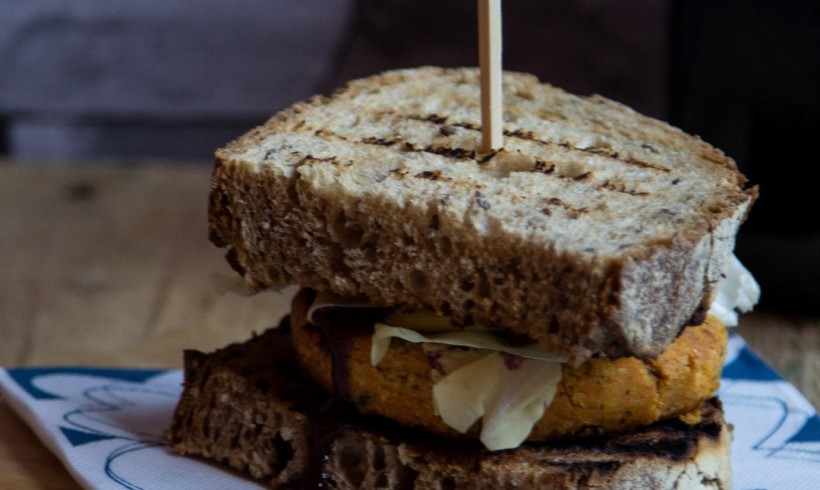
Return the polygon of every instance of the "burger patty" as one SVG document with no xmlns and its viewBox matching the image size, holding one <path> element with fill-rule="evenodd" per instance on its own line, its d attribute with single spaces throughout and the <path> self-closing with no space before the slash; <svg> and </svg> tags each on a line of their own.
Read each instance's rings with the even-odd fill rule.
<svg viewBox="0 0 820 490">
<path fill-rule="evenodd" d="M 690 423 L 697 423 L 700 405 L 717 390 L 726 347 L 727 334 L 723 324 L 709 315 L 703 324 L 686 328 L 664 353 L 652 361 L 628 357 L 613 360 L 597 356 L 576 367 L 563 365 L 562 376 L 555 398 L 533 429 L 528 440 L 536 441 L 624 432 L 664 419 L 679 417 Z M 291 315 L 292 337 L 302 370 L 330 393 L 334 391 L 333 366 L 344 365 L 345 382 L 346 397 L 363 413 L 380 415 L 402 424 L 447 437 L 478 438 L 478 426 L 463 435 L 448 426 L 435 413 L 432 395 L 433 382 L 427 357 L 420 345 L 394 339 L 386 357 L 374 368 L 370 361 L 371 339 L 367 334 L 351 335 L 342 350 L 336 349 L 336 356 L 344 356 L 334 362 L 330 346 L 320 329 L 308 323 L 306 315 L 313 295 L 304 290 L 294 298 Z M 350 325 L 350 331 L 364 331 L 360 325 Z"/>
</svg>

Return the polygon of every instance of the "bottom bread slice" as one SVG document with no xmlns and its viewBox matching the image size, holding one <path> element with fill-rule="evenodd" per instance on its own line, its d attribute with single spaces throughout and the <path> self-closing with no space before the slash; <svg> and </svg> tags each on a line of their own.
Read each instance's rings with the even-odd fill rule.
<svg viewBox="0 0 820 490">
<path fill-rule="evenodd" d="M 298 370 L 288 328 L 274 328 L 241 344 L 233 344 L 210 354 L 186 350 L 184 357 L 184 389 L 165 438 L 179 454 L 200 456 L 230 466 L 257 479 L 264 480 L 273 488 L 455 489 L 544 488 L 569 489 L 644 489 L 731 488 L 730 451 L 731 434 L 723 419 L 721 403 L 715 398 L 703 403 L 701 422 L 691 426 L 674 419 L 622 435 L 550 444 L 527 444 L 512 450 L 491 452 L 476 444 L 445 440 L 400 427 L 388 421 L 352 414 L 306 379 Z"/>
</svg>

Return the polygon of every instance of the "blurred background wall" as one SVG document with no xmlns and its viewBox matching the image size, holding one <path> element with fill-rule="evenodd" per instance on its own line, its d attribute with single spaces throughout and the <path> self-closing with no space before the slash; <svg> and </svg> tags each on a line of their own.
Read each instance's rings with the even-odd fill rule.
<svg viewBox="0 0 820 490">
<path fill-rule="evenodd" d="M 126 155 L 210 159 L 213 149 L 266 119 L 272 113 L 311 94 L 330 91 L 348 79 L 392 68 L 428 64 L 454 66 L 477 64 L 475 0 L 424 1 L 412 0 L 147 0 L 0 0 L 0 120 L 4 126 L 4 152 L 20 157 L 76 159 Z M 505 67 L 532 72 L 551 82 L 582 93 L 602 92 L 654 115 L 663 116 L 665 100 L 667 5 L 662 1 L 569 1 L 509 0 L 505 2 Z"/>
<path fill-rule="evenodd" d="M 0 0 L 0 154 L 18 159 L 76 164 L 102 158 L 156 158 L 209 162 L 214 149 L 260 123 L 276 111 L 315 92 L 329 92 L 347 79 L 391 68 L 428 64 L 449 66 L 476 65 L 475 0 L 424 1 L 412 0 L 77 0 Z M 820 175 L 820 159 L 813 146 L 820 135 L 820 2 L 808 0 L 505 0 L 504 5 L 504 68 L 534 73 L 544 80 L 580 94 L 599 93 L 691 131 L 726 151 L 761 190 L 761 197 L 739 238 L 738 253 L 764 285 L 764 304 L 792 311 L 820 311 L 820 210 L 815 191 Z"/>
<path fill-rule="evenodd" d="M 214 149 L 262 121 L 273 112 L 316 91 L 328 76 L 334 54 L 349 28 L 352 9 L 346 0 L 36 0 L 0 0 L 0 122 L 3 126 L 3 151 L 20 158 L 73 160 L 104 157 L 156 157 L 209 160 Z"/>
</svg>

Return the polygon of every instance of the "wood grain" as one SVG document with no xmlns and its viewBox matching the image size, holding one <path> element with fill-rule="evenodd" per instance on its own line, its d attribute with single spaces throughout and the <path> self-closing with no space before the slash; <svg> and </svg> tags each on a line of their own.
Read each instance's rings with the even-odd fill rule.
<svg viewBox="0 0 820 490">
<path fill-rule="evenodd" d="M 502 148 L 503 142 L 502 38 L 501 0 L 477 0 L 478 16 L 479 61 L 480 71 L 481 101 L 482 136 L 481 151 L 487 153 Z"/>
<path fill-rule="evenodd" d="M 49 365 L 82 365 L 144 367 L 180 367 L 183 348 L 209 350 L 243 339 L 275 323 L 286 310 L 292 290 L 281 293 L 265 293 L 248 298 L 224 292 L 224 284 L 236 276 L 222 257 L 222 252 L 207 241 L 206 213 L 210 166 L 140 162 L 61 167 L 0 162 L 0 349 L 0 366 Z M 762 312 L 743 317 L 737 331 L 782 375 L 796 385 L 816 407 L 820 405 L 820 318 L 799 318 Z M 77 489 L 60 464 L 0 399 L 0 489 Z M 223 278 L 217 287 L 212 276 Z"/>
<path fill-rule="evenodd" d="M 275 323 L 288 299 L 272 293 L 246 298 L 218 292 L 210 281 L 213 274 L 236 277 L 223 260 L 221 251 L 207 243 L 206 212 L 209 172 L 208 167 L 136 167 L 33 168 L 0 166 L 0 219 L 3 231 L 0 278 L 4 286 L 0 301 L 0 360 L 5 366 L 71 364 L 149 366 L 178 366 L 181 347 L 210 349 Z"/>
<path fill-rule="evenodd" d="M 249 298 L 223 292 L 212 285 L 211 274 L 235 278 L 219 251 L 207 241 L 206 212 L 210 170 L 208 166 L 118 165 L 63 167 L 0 164 L 0 298 L 0 365 L 7 367 L 29 365 L 73 365 L 159 367 L 180 367 L 183 348 L 208 350 L 243 339 L 276 323 L 287 307 L 288 294 L 268 293 Z M 52 489 L 77 488 L 56 458 L 48 452 L 4 403 L 0 403 L 0 489 Z"/>
<path fill-rule="evenodd" d="M 13 413 L 11 408 L 0 398 L 0 488 L 8 489 L 55 490 L 76 490 L 80 488 L 55 456 L 41 445 L 32 431 Z"/>
<path fill-rule="evenodd" d="M 779 374 L 798 388 L 816 409 L 820 408 L 820 318 L 802 316 L 777 314 L 764 311 L 758 311 L 741 317 L 737 331 L 756 352 Z"/>
</svg>

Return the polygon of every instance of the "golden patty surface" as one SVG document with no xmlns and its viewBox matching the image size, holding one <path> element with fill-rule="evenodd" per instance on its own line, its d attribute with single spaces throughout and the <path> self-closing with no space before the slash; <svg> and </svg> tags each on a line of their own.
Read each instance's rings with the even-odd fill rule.
<svg viewBox="0 0 820 490">
<path fill-rule="evenodd" d="M 687 328 L 658 359 L 644 361 L 630 357 L 617 359 L 593 358 L 578 367 L 562 366 L 562 378 L 554 399 L 527 439 L 533 441 L 627 431 L 664 419 L 680 416 L 685 419 L 717 390 L 727 341 L 726 330 L 715 317 L 708 316 L 702 325 Z M 394 339 L 386 357 L 374 369 L 370 362 L 371 339 L 369 335 L 356 335 L 347 342 L 343 352 L 349 397 L 361 412 L 378 415 L 446 437 L 478 437 L 478 428 L 474 427 L 464 436 L 448 426 L 435 413 L 432 395 L 433 382 L 427 357 L 420 345 Z M 314 294 L 303 289 L 293 300 L 291 315 L 293 339 L 302 370 L 328 391 L 333 391 L 331 350 L 321 331 L 307 322 L 307 312 Z"/>
</svg>

